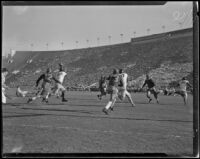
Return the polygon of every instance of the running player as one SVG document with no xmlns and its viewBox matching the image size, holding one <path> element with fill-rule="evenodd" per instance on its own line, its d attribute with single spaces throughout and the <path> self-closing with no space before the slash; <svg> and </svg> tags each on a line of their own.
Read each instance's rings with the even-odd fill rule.
<svg viewBox="0 0 200 159">
<path fill-rule="evenodd" d="M 118 71 L 119 70 L 115 69 L 113 70 L 113 74 L 108 77 L 107 80 L 109 81 L 108 85 L 108 89 L 107 90 L 108 94 L 110 94 L 110 99 L 106 106 L 105 107 L 102 111 L 106 114 L 108 114 L 108 109 L 109 111 L 110 107 L 113 107 L 115 103 L 116 99 L 118 95 L 118 91 L 117 86 L 119 78 Z"/>
<path fill-rule="evenodd" d="M 65 102 L 69 101 L 64 98 L 66 90 L 64 86 L 62 85 L 65 77 L 67 74 L 64 70 L 63 65 L 61 64 L 59 64 L 59 69 L 58 76 L 57 80 L 58 78 L 59 83 L 56 82 L 56 84 L 54 88 L 53 89 L 52 93 L 56 95 L 57 95 L 58 98 L 59 95 L 60 90 L 61 92 L 61 97 L 62 97 L 64 102 Z"/>
<path fill-rule="evenodd" d="M 37 88 L 40 81 L 41 80 L 43 80 L 42 87 L 42 88 L 41 92 L 38 92 L 36 96 L 31 98 L 28 98 L 30 99 L 26 102 L 29 103 L 33 101 L 33 100 L 37 100 L 36 99 L 41 97 L 41 95 L 43 96 L 43 100 L 41 101 L 46 101 L 44 102 L 48 103 L 48 98 L 51 91 L 51 83 L 53 79 L 56 83 L 61 83 L 52 75 L 52 71 L 49 67 L 46 72 L 47 73 L 42 74 L 37 80 L 36 82 L 36 86 Z M 66 102 L 65 101 L 64 96 L 63 95 L 62 101 Z"/>
<path fill-rule="evenodd" d="M 128 75 L 127 73 L 123 72 L 123 69 L 120 69 L 119 72 L 119 82 L 120 82 L 118 86 L 118 92 L 119 90 L 118 95 L 119 99 L 123 101 L 125 98 L 126 97 L 127 97 L 129 101 L 132 105 L 134 107 L 135 105 L 131 97 L 131 94 L 127 91 Z M 109 108 L 113 111 L 114 104 L 112 104 L 113 105 Z"/>
<path fill-rule="evenodd" d="M 120 69 L 119 72 L 119 78 L 120 84 L 118 85 L 119 87 L 119 96 L 117 96 L 121 99 L 119 100 L 124 100 L 125 98 L 126 97 L 127 97 L 129 101 L 132 105 L 132 106 L 136 106 L 135 105 L 131 97 L 131 95 L 127 90 L 128 76 L 129 75 L 122 70 L 124 69 Z"/>
<path fill-rule="evenodd" d="M 147 91 L 147 97 L 149 100 L 149 104 L 151 102 L 152 98 L 151 99 L 150 94 L 153 94 L 155 98 L 157 101 L 157 103 L 159 103 L 158 96 L 159 92 L 156 91 L 155 86 L 155 82 L 148 76 L 150 75 L 146 75 L 146 79 L 142 87 L 143 88 L 146 84 L 148 88 Z"/>
<path fill-rule="evenodd" d="M 7 68 L 3 68 L 2 71 L 2 103 L 6 103 L 6 94 L 5 90 L 9 88 L 5 83 L 7 74 L 8 74 L 8 72 Z"/>
<path fill-rule="evenodd" d="M 101 79 L 99 81 L 99 89 L 101 94 L 96 96 L 101 100 L 103 98 L 101 97 L 105 95 L 106 96 L 107 83 L 106 82 L 106 77 L 101 76 Z"/>
<path fill-rule="evenodd" d="M 192 87 L 193 86 L 189 83 L 188 79 L 187 81 L 185 77 L 183 77 L 181 81 L 180 80 L 179 85 L 180 89 L 175 91 L 175 93 L 181 95 L 183 98 L 185 106 L 187 103 L 188 94 L 187 93 L 187 87 L 188 85 L 191 89 Z"/>
</svg>

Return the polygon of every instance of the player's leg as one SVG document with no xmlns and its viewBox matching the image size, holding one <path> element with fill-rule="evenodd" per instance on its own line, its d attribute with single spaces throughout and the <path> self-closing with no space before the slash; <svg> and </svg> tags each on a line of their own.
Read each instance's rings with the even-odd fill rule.
<svg viewBox="0 0 200 159">
<path fill-rule="evenodd" d="M 112 110 L 113 112 L 114 108 L 113 110 L 114 106 L 114 105 L 118 96 L 119 96 L 118 93 L 119 95 L 119 91 L 116 87 L 113 93 L 112 97 L 111 101 L 112 99 L 112 105 L 111 103 L 110 110 Z"/>
<path fill-rule="evenodd" d="M 2 88 L 2 103 L 4 103 L 5 105 L 6 102 L 5 89 L 6 88 Z"/>
<path fill-rule="evenodd" d="M 114 106 L 118 92 L 119 91 L 115 88 L 108 88 L 112 90 L 108 90 L 110 91 L 110 100 L 109 101 L 103 110 L 104 113 L 107 114 L 108 114 L 108 110 L 109 110 L 111 106 Z"/>
<path fill-rule="evenodd" d="M 187 105 L 187 102 L 188 96 L 186 91 L 183 91 L 183 95 L 182 95 L 184 102 L 185 105 Z"/>
<path fill-rule="evenodd" d="M 42 96 L 43 96 L 42 102 L 44 102 L 48 103 L 48 99 L 51 92 L 51 84 L 50 83 L 46 83 L 43 90 L 45 91 L 42 92 Z"/>
<path fill-rule="evenodd" d="M 149 104 L 150 103 L 152 99 L 151 99 L 150 95 L 151 93 L 149 89 L 148 88 L 147 93 L 146 95 L 149 100 Z"/>
<path fill-rule="evenodd" d="M 156 100 L 159 105 L 158 94 L 159 94 L 154 87 L 151 92 L 154 96 L 154 97 Z"/>
<path fill-rule="evenodd" d="M 112 102 L 112 105 L 111 103 L 110 110 L 112 110 L 113 112 L 114 108 L 113 110 L 114 106 L 114 105 L 118 96 L 118 89 L 116 87 L 113 92 L 112 99 L 111 98 Z"/>
<path fill-rule="evenodd" d="M 60 87 L 58 87 L 61 92 L 62 102 L 67 102 L 68 101 L 65 97 L 66 90 L 64 86 L 60 84 L 58 86 Z"/>
<path fill-rule="evenodd" d="M 132 99 L 131 94 L 126 90 L 125 89 L 125 94 L 127 97 L 129 101 L 132 105 L 134 108 L 135 104 Z"/>
<path fill-rule="evenodd" d="M 108 114 L 108 111 L 110 107 L 112 104 L 112 100 L 110 100 L 109 101 L 105 107 L 104 107 L 102 111 L 106 114 Z M 112 98 L 112 93 L 110 93 L 110 99 Z"/>
<path fill-rule="evenodd" d="M 37 94 L 33 97 L 28 99 L 27 103 L 29 103 L 35 100 L 36 100 L 36 99 L 41 97 L 41 94 L 45 93 L 44 92 L 44 86 L 43 86 L 35 93 Z"/>
</svg>

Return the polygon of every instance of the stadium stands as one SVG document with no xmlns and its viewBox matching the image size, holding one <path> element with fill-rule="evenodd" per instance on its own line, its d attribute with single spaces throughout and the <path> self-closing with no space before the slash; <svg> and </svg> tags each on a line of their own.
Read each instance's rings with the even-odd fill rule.
<svg viewBox="0 0 200 159">
<path fill-rule="evenodd" d="M 184 30 L 149 36 L 148 37 L 138 38 L 132 39 L 131 42 L 127 43 L 112 45 L 90 48 L 69 50 L 57 51 L 31 51 L 29 52 L 17 51 L 13 58 L 13 63 L 8 64 L 8 68 L 12 71 L 16 69 L 21 71 L 16 75 L 10 75 L 9 78 L 8 83 L 14 82 L 14 85 L 33 85 L 35 81 L 40 74 L 45 71 L 47 67 L 52 67 L 53 71 L 54 70 L 58 69 L 58 63 L 61 62 L 66 66 L 68 75 L 67 74 L 64 85 L 68 87 L 73 87 L 79 85 L 89 85 L 93 83 L 98 81 L 98 80 L 102 74 L 107 75 L 112 72 L 112 68 L 124 68 L 129 75 L 131 79 L 136 79 L 139 77 L 143 76 L 143 75 L 161 67 L 163 63 L 170 62 L 169 67 L 171 67 L 170 64 L 181 64 L 176 67 L 182 67 L 184 63 L 193 63 L 193 33 L 192 29 L 184 29 Z M 38 69 L 42 69 L 40 73 L 35 73 Z M 162 83 L 162 78 L 158 76 L 156 77 L 161 79 L 158 80 Z M 191 68 L 189 74 L 194 70 Z M 179 71 L 181 76 L 182 76 L 181 71 Z M 187 77 L 192 78 L 192 75 Z M 27 62 L 31 60 L 31 63 Z M 175 78 L 172 80 L 176 80 Z"/>
</svg>

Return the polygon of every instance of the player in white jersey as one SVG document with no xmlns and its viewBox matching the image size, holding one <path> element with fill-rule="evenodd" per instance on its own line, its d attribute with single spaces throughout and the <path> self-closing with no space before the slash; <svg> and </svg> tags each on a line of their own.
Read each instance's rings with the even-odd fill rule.
<svg viewBox="0 0 200 159">
<path fill-rule="evenodd" d="M 55 87 L 53 89 L 52 93 L 56 95 L 56 96 L 60 96 L 59 95 L 60 90 L 62 94 L 61 95 L 61 96 L 65 96 L 64 95 L 66 91 L 65 87 L 62 85 L 65 77 L 67 74 L 64 70 L 63 65 L 61 64 L 59 64 L 59 70 L 58 74 L 57 79 L 60 83 L 56 83 Z M 68 101 L 66 99 L 63 100 Z"/>
<path fill-rule="evenodd" d="M 183 77 L 181 81 L 179 83 L 179 90 L 176 90 L 175 93 L 181 95 L 183 98 L 185 106 L 187 103 L 187 97 L 188 99 L 187 90 L 187 86 L 192 87 L 189 82 L 188 79 L 187 81 L 185 77 Z"/>
<path fill-rule="evenodd" d="M 120 69 L 119 72 L 119 82 L 120 82 L 118 86 L 118 91 L 119 89 L 118 95 L 119 99 L 123 101 L 125 98 L 126 97 L 127 97 L 130 103 L 131 103 L 134 108 L 135 104 L 132 99 L 131 96 L 131 95 L 127 90 L 128 78 L 128 74 L 124 72 L 123 73 L 123 69 Z M 111 110 L 113 110 L 113 107 L 111 107 Z"/>
<path fill-rule="evenodd" d="M 6 103 L 6 94 L 5 90 L 9 88 L 8 87 L 5 83 L 6 77 L 8 73 L 8 70 L 5 68 L 3 68 L 2 71 L 2 103 Z"/>
</svg>

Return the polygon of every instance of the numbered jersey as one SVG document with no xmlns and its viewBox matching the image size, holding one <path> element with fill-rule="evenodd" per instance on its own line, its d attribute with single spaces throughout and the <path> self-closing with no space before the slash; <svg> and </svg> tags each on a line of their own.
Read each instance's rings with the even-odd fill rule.
<svg viewBox="0 0 200 159">
<path fill-rule="evenodd" d="M 119 79 L 118 75 L 112 75 L 107 78 L 107 80 L 109 80 L 109 81 L 108 85 L 111 86 L 117 86 L 118 81 Z"/>
<path fill-rule="evenodd" d="M 120 84 L 119 82 L 119 87 L 123 87 L 121 88 L 126 89 L 127 88 L 128 74 L 127 73 L 123 73 L 119 75 L 119 80 Z"/>
<path fill-rule="evenodd" d="M 51 83 L 53 76 L 51 73 L 47 73 L 45 74 L 44 75 L 44 82 L 46 82 Z"/>
</svg>

